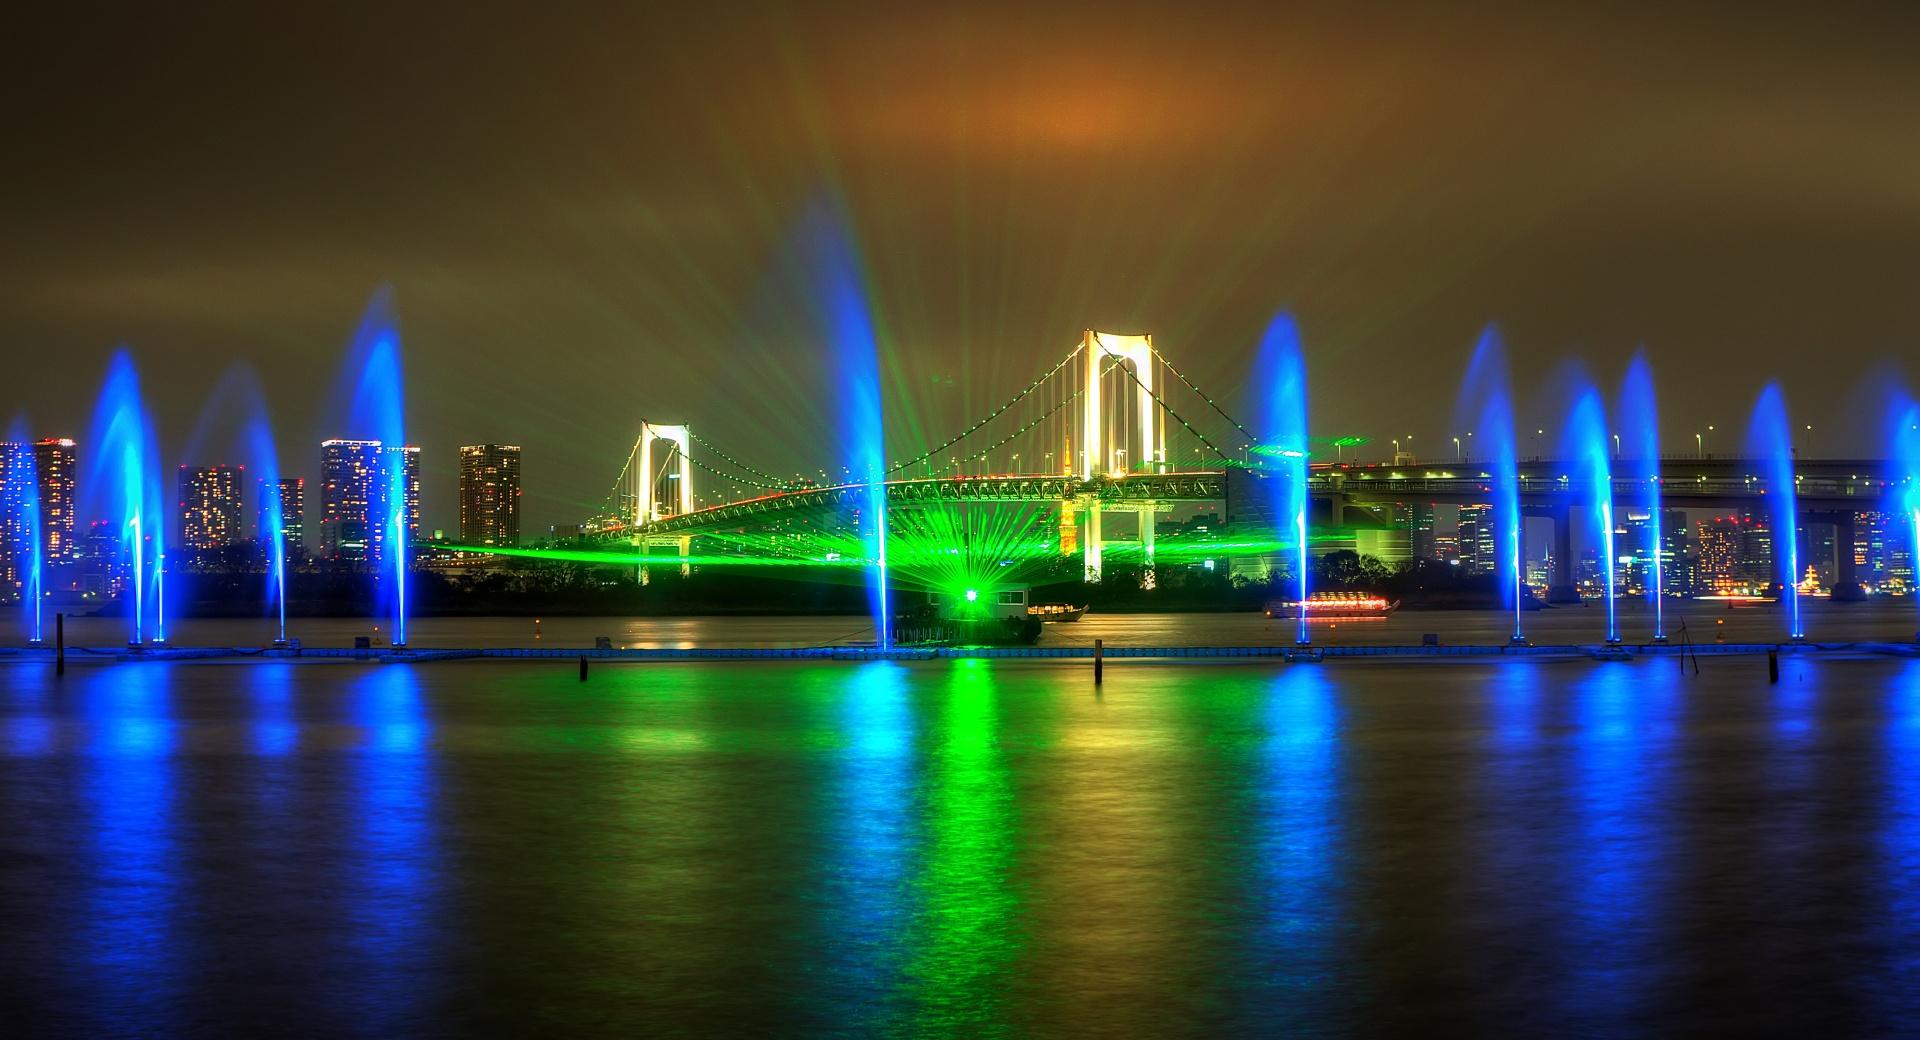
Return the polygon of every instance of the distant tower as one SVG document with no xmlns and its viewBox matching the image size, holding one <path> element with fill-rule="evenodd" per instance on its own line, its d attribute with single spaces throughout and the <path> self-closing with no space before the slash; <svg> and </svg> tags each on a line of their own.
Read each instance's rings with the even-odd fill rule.
<svg viewBox="0 0 1920 1040">
<path fill-rule="evenodd" d="M 293 477 L 278 479 L 277 495 L 267 495 L 263 486 L 259 499 L 261 516 L 257 528 L 263 538 L 269 526 L 266 522 L 266 512 L 277 504 L 279 511 L 279 523 L 289 559 L 301 559 L 305 555 L 304 506 L 304 478 Z"/>
<path fill-rule="evenodd" d="M 518 544 L 520 529 L 521 471 L 521 448 L 515 445 L 481 444 L 460 447 L 459 514 L 460 541 L 471 546 L 513 546 Z"/>
<path fill-rule="evenodd" d="M 321 442 L 321 555 L 328 560 L 350 561 L 367 560 L 371 537 L 368 514 L 374 479 L 380 468 L 382 447 L 378 441 L 335 439 Z"/>
<path fill-rule="evenodd" d="M 29 537 L 25 513 L 29 494 L 33 491 L 32 476 L 33 451 L 27 443 L 0 443 L 0 584 L 9 590 L 19 587 L 26 579 L 30 554 Z"/>
<path fill-rule="evenodd" d="M 76 487 L 77 456 L 72 438 L 45 438 L 35 443 L 34 448 L 41 507 L 41 522 L 45 549 L 44 557 L 49 563 L 68 562 L 78 558 Z"/>
<path fill-rule="evenodd" d="M 242 538 L 242 490 L 244 482 L 244 468 L 228 465 L 197 467 L 182 465 L 179 470 L 178 489 L 180 543 L 185 547 L 197 550 L 215 550 Z"/>
</svg>

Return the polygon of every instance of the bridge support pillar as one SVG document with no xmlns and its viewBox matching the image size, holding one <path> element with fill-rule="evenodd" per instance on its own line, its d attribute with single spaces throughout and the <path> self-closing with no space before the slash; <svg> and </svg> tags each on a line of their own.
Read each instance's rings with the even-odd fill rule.
<svg viewBox="0 0 1920 1040">
<path fill-rule="evenodd" d="M 1553 526 L 1553 564 L 1547 598 L 1550 604 L 1576 604 L 1582 601 L 1576 583 L 1572 548 L 1570 507 L 1561 504 L 1550 513 Z"/>
<path fill-rule="evenodd" d="M 1856 533 L 1855 514 L 1850 510 L 1830 515 L 1834 533 L 1835 574 L 1830 599 L 1835 602 L 1856 602 L 1866 599 L 1865 590 L 1858 581 L 1854 548 Z"/>
<path fill-rule="evenodd" d="M 1080 533 L 1084 550 L 1084 579 L 1086 583 L 1098 584 L 1102 577 L 1102 506 L 1096 502 L 1086 506 Z"/>
<path fill-rule="evenodd" d="M 1157 587 L 1157 577 L 1155 571 L 1155 523 L 1156 509 L 1152 506 L 1144 506 L 1139 511 L 1139 535 L 1142 548 L 1143 566 L 1140 581 L 1142 589 L 1152 589 Z"/>
</svg>

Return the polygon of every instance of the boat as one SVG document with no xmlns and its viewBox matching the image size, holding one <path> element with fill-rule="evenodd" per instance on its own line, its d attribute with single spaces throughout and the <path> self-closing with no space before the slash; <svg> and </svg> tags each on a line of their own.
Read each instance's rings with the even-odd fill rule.
<svg viewBox="0 0 1920 1040">
<path fill-rule="evenodd" d="M 1328 591 L 1311 594 L 1304 603 L 1304 612 L 1308 619 L 1384 618 L 1398 608 L 1400 601 L 1387 599 L 1376 594 L 1361 592 Z M 1266 617 L 1298 619 L 1302 613 L 1303 602 L 1290 599 L 1269 600 L 1265 607 Z"/>
<path fill-rule="evenodd" d="M 1068 623 L 1080 621 L 1088 607 L 1067 604 L 1044 604 L 1028 606 L 1027 615 L 1048 623 Z"/>
</svg>

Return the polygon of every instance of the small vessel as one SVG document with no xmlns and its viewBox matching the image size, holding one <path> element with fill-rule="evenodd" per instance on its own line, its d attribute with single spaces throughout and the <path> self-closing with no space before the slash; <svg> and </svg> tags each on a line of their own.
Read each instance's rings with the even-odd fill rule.
<svg viewBox="0 0 1920 1040">
<path fill-rule="evenodd" d="M 1068 623 L 1080 621 L 1088 607 L 1066 604 L 1043 604 L 1028 606 L 1027 615 L 1047 623 Z"/>
<path fill-rule="evenodd" d="M 1290 599 L 1269 600 L 1264 610 L 1267 617 L 1298 619 L 1304 613 L 1308 619 L 1384 618 L 1400 606 L 1399 600 L 1389 600 L 1376 594 L 1361 592 L 1325 591 L 1311 594 L 1304 602 Z"/>
</svg>

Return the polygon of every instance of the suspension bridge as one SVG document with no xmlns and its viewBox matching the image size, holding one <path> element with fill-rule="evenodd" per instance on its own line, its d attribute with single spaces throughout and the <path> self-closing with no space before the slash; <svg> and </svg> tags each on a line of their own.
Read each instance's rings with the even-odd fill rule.
<svg viewBox="0 0 1920 1040">
<path fill-rule="evenodd" d="M 1273 556 L 1283 547 L 1273 539 L 1273 471 L 1267 465 L 1267 438 L 1237 419 L 1155 348 L 1151 335 L 1119 335 L 1088 330 L 1072 350 L 1017 393 L 922 454 L 890 463 L 879 479 L 886 505 L 890 555 L 910 585 L 978 580 L 997 567 L 1008 580 L 1033 563 L 1078 556 L 1078 572 L 1087 582 L 1100 581 L 1106 560 L 1121 554 L 1151 584 L 1154 564 L 1169 559 L 1157 532 L 1161 516 L 1184 506 L 1212 506 L 1229 535 L 1198 547 L 1211 554 Z M 858 559 L 873 481 L 829 482 L 773 473 L 728 453 L 682 424 L 643 423 L 589 538 L 632 546 L 667 565 L 728 560 L 829 565 Z M 1410 504 L 1474 505 L 1489 502 L 1493 476 L 1469 458 L 1439 462 L 1398 455 L 1392 463 L 1315 462 L 1309 467 L 1310 523 L 1315 530 L 1379 521 L 1378 506 Z M 1839 538 L 1850 538 L 1855 513 L 1879 508 L 1888 486 L 1882 461 L 1796 460 L 1796 490 L 1803 519 L 1835 523 Z M 1661 501 L 1675 508 L 1748 509 L 1764 501 L 1771 489 L 1759 460 L 1674 457 L 1661 462 Z M 1572 585 L 1572 512 L 1589 494 L 1568 477 L 1575 466 L 1544 457 L 1519 462 L 1519 493 L 1523 512 L 1554 523 L 1555 584 Z M 697 507 L 696 478 L 710 488 L 736 489 L 729 500 Z M 1637 480 L 1615 480 L 1615 494 L 1628 502 L 1640 493 Z M 1839 581 L 1852 581 L 1851 554 L 1841 553 Z"/>
</svg>

